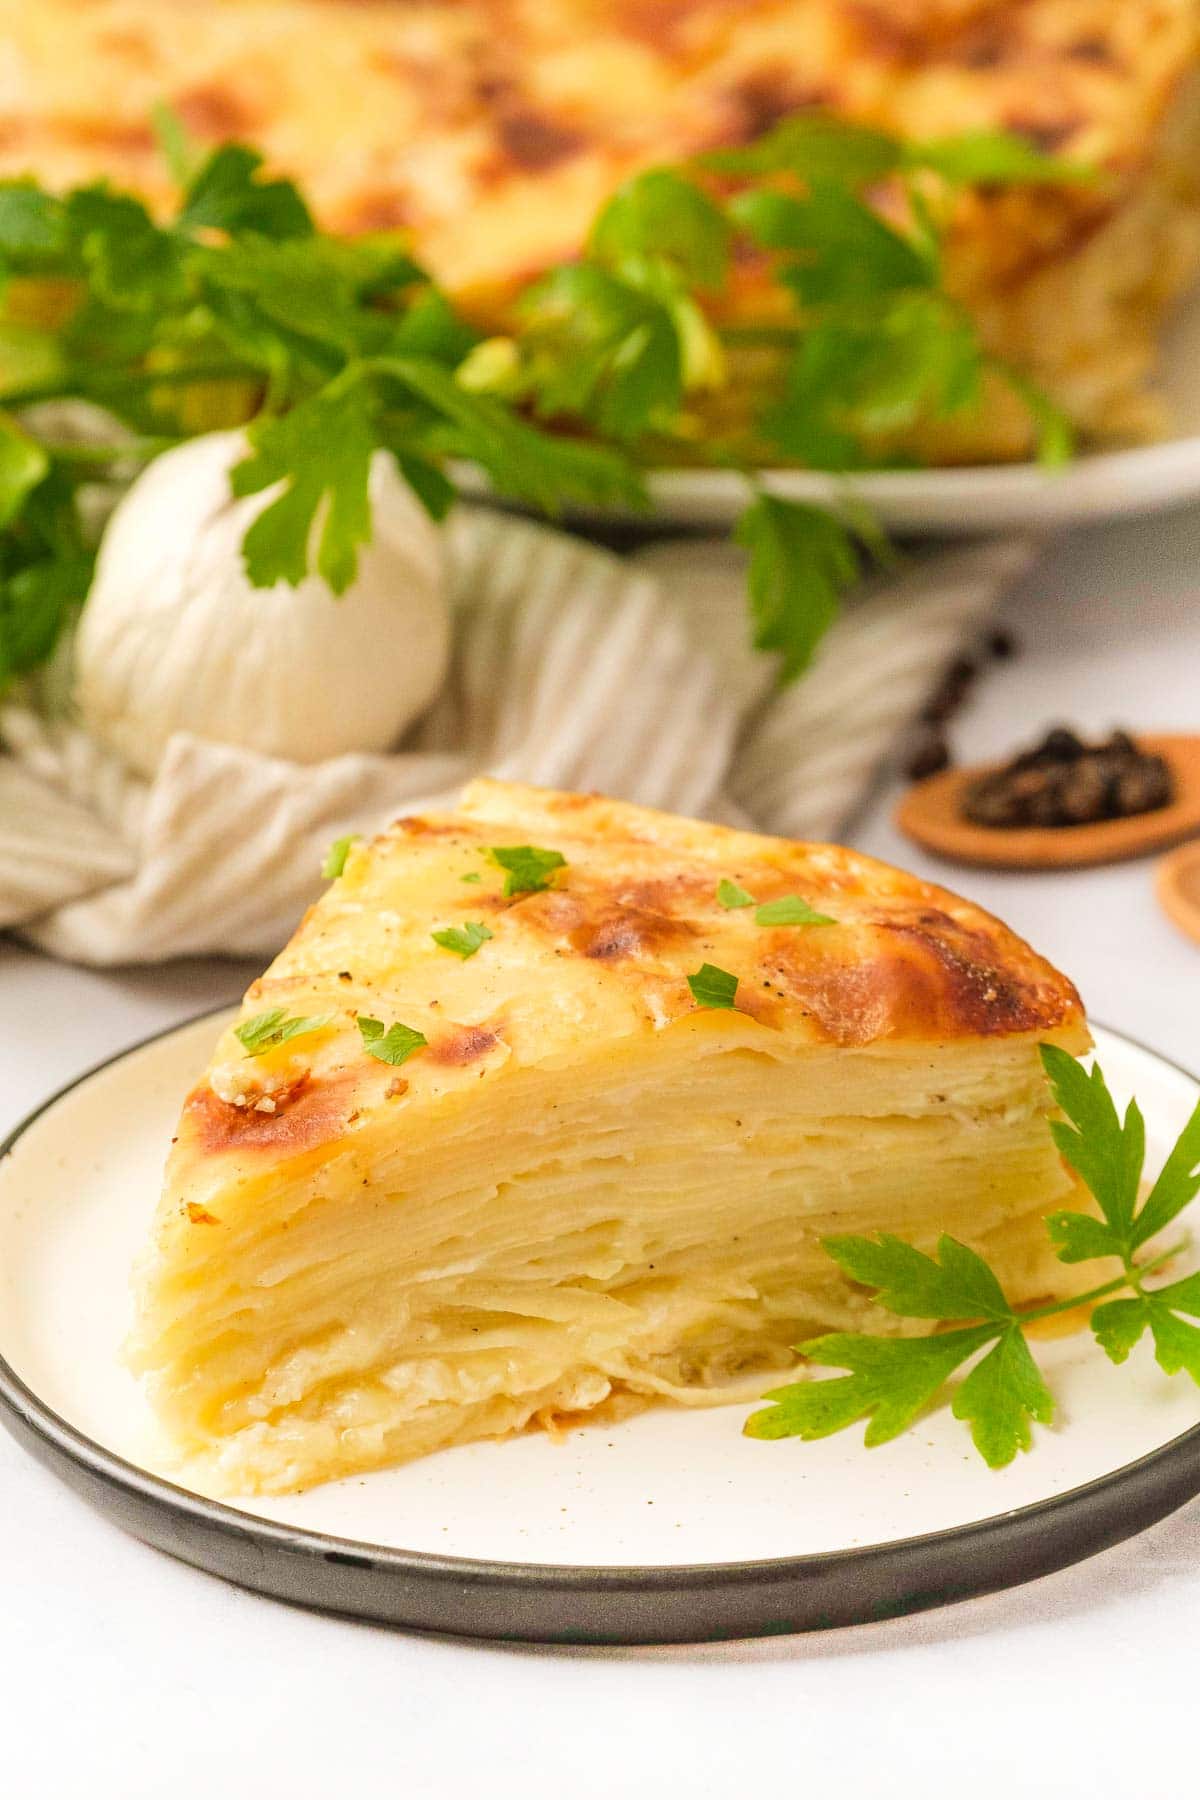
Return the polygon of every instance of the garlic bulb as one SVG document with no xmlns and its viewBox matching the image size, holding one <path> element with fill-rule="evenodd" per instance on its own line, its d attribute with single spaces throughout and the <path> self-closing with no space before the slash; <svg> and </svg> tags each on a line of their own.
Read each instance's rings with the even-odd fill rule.
<svg viewBox="0 0 1200 1800">
<path fill-rule="evenodd" d="M 200 437 L 162 455 L 140 474 L 109 520 L 76 640 L 76 701 L 92 735 L 144 775 L 153 775 L 171 734 L 180 731 L 307 764 L 344 752 L 388 750 L 433 699 L 446 673 L 450 634 L 441 536 L 385 455 L 377 455 L 371 473 L 374 540 L 360 551 L 357 579 L 340 599 L 315 575 L 294 588 L 255 589 L 246 578 L 239 546 L 248 527 L 274 492 L 233 499 L 228 472 L 247 452 L 243 434 L 228 432 Z"/>
</svg>

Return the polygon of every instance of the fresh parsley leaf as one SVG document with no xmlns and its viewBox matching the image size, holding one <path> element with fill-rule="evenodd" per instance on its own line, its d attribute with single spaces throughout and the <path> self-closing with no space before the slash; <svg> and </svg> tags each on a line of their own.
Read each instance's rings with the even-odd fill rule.
<svg viewBox="0 0 1200 1800">
<path fill-rule="evenodd" d="M 283 1025 L 287 1017 L 285 1008 L 278 1007 L 256 1015 L 236 1026 L 234 1034 L 250 1054 L 274 1040 L 274 1035 Z"/>
<path fill-rule="evenodd" d="M 818 1437 L 869 1414 L 868 1445 L 884 1442 L 906 1428 L 956 1369 L 990 1341 L 993 1347 L 969 1373 L 954 1397 L 953 1414 L 969 1425 L 978 1450 L 991 1467 L 1002 1467 L 1031 1445 L 1030 1419 L 1050 1422 L 1054 1404 L 1021 1334 L 1020 1323 L 992 1270 L 974 1250 L 946 1235 L 939 1240 L 936 1260 L 890 1234 L 876 1238 L 848 1237 L 826 1239 L 823 1246 L 851 1279 L 878 1290 L 878 1301 L 899 1316 L 951 1321 L 975 1318 L 982 1323 L 930 1338 L 891 1340 L 837 1333 L 801 1347 L 811 1361 L 852 1371 L 848 1377 L 775 1390 L 775 1410 L 751 1417 L 746 1430 L 755 1435 Z"/>
<path fill-rule="evenodd" d="M 333 1015 L 327 1014 L 305 1017 L 289 1017 L 284 1007 L 277 1007 L 254 1016 L 234 1028 L 234 1034 L 243 1045 L 248 1056 L 255 1056 L 300 1036 L 309 1034 L 331 1024 Z"/>
<path fill-rule="evenodd" d="M 765 409 L 759 424 L 768 441 L 787 457 L 821 468 L 854 469 L 896 460 L 889 443 L 925 419 L 946 417 L 977 404 L 987 360 L 975 327 L 965 312 L 940 293 L 906 291 L 847 319 L 827 318 L 805 333 L 786 370 L 782 398 Z"/>
<path fill-rule="evenodd" d="M 1145 1301 L 1142 1305 L 1145 1323 L 1149 1323 L 1156 1361 L 1166 1374 L 1171 1375 L 1186 1372 L 1195 1382 L 1200 1383 L 1200 1330 L 1166 1309 Z"/>
<path fill-rule="evenodd" d="M 1070 461 L 1075 451 L 1075 429 L 1069 417 L 1044 391 L 1018 371 L 1003 363 L 991 363 L 992 371 L 1007 383 L 1023 402 L 1037 431 L 1037 458 L 1042 467 L 1058 468 Z"/>
<path fill-rule="evenodd" d="M 479 333 L 460 317 L 444 294 L 426 281 L 425 285 L 418 290 L 407 308 L 395 323 L 388 341 L 391 354 L 412 355 L 441 364 L 461 376 L 461 364 L 480 343 Z"/>
<path fill-rule="evenodd" d="M 247 574 L 254 586 L 267 587 L 281 581 L 296 585 L 308 574 L 310 537 L 316 538 L 315 567 L 336 595 L 344 593 L 356 576 L 359 548 L 370 542 L 372 529 L 369 486 L 371 460 L 375 445 L 370 392 L 360 380 L 331 385 L 282 415 L 264 418 L 250 429 L 251 454 L 232 471 L 232 490 L 239 496 L 257 493 L 283 481 L 284 489 L 251 524 L 242 543 Z"/>
<path fill-rule="evenodd" d="M 842 521 L 812 505 L 761 493 L 740 517 L 733 536 L 750 554 L 748 582 L 756 648 L 780 653 L 782 679 L 792 680 L 807 668 L 817 644 L 840 612 L 840 593 L 859 576 L 860 559 L 851 534 Z"/>
<path fill-rule="evenodd" d="M 557 851 L 527 845 L 490 847 L 487 854 L 507 873 L 502 892 L 507 898 L 519 893 L 536 892 L 549 887 L 551 876 L 559 869 L 567 866 L 566 859 Z"/>
<path fill-rule="evenodd" d="M 156 312 L 179 305 L 188 295 L 181 243 L 168 231 L 156 226 L 145 206 L 131 195 L 115 193 L 102 184 L 76 189 L 65 200 L 65 227 L 87 273 L 96 298 L 113 311 Z"/>
<path fill-rule="evenodd" d="M 814 183 L 808 198 L 800 199 L 773 189 L 751 189 L 735 197 L 729 206 L 735 219 L 759 246 L 792 255 L 781 263 L 778 276 L 806 308 L 838 302 L 872 300 L 901 290 L 933 287 L 939 271 L 923 245 L 908 238 L 885 223 L 876 212 L 841 186 Z"/>
<path fill-rule="evenodd" d="M 687 983 L 697 1007 L 714 1010 L 734 1009 L 739 980 L 735 975 L 705 961 L 696 972 L 687 976 Z"/>
<path fill-rule="evenodd" d="M 900 166 L 904 153 L 900 140 L 869 128 L 850 125 L 827 113 L 813 111 L 794 113 L 749 145 L 706 153 L 700 158 L 701 166 L 723 174 L 746 177 L 791 174 L 806 182 L 834 181 L 857 187 L 878 180 Z"/>
<path fill-rule="evenodd" d="M 1171 1367 L 1159 1353 L 1159 1363 L 1170 1375 L 1185 1367 L 1200 1383 L 1200 1372 L 1191 1366 L 1193 1328 L 1177 1318 L 1179 1312 L 1200 1318 L 1200 1274 L 1194 1274 L 1160 1288 L 1140 1291 L 1135 1297 L 1115 1300 L 1096 1308 L 1092 1314 L 1091 1327 L 1100 1346 L 1114 1363 L 1124 1362 L 1149 1325 L 1152 1329 L 1157 1353 L 1161 1343 L 1166 1346 L 1169 1361 L 1172 1349 L 1183 1353 L 1183 1360 L 1175 1361 Z M 1199 1331 L 1195 1343 L 1200 1346 Z"/>
<path fill-rule="evenodd" d="M 719 289 L 727 272 L 732 232 L 730 223 L 720 206 L 687 177 L 668 167 L 644 171 L 625 183 L 599 213 L 591 232 L 588 247 L 593 258 L 617 268 L 628 258 L 658 258 L 669 262 L 688 285 L 704 289 Z"/>
<path fill-rule="evenodd" d="M 61 199 L 42 190 L 33 180 L 26 178 L 0 182 L 0 259 L 19 270 L 35 269 L 64 256 L 68 243 L 66 208 Z"/>
<path fill-rule="evenodd" d="M 656 418 L 669 419 L 678 411 L 684 389 L 684 355 L 678 321 L 669 302 L 605 268 L 585 263 L 558 269 L 532 289 L 522 302 L 521 314 L 530 335 L 526 385 L 541 416 L 574 415 L 595 424 L 603 433 L 625 440 L 638 437 Z"/>
<path fill-rule="evenodd" d="M 1020 135 L 1002 130 L 979 129 L 940 139 L 919 142 L 904 148 L 901 159 L 904 167 L 933 171 L 951 182 L 965 184 L 1074 185 L 1095 183 L 1097 171 L 1083 164 L 1046 154 Z"/>
<path fill-rule="evenodd" d="M 795 1436 L 809 1441 L 831 1435 L 865 1417 L 869 1419 L 865 1442 L 870 1448 L 898 1436 L 924 1411 L 957 1367 L 996 1336 L 996 1327 L 986 1324 L 934 1336 L 912 1339 L 895 1339 L 865 1335 L 831 1334 L 803 1344 L 799 1349 L 812 1363 L 850 1370 L 846 1376 L 817 1380 L 804 1380 L 768 1392 L 765 1398 L 774 1404 L 749 1416 L 744 1429 L 751 1438 L 772 1439 Z"/>
<path fill-rule="evenodd" d="M 755 917 L 756 923 L 761 926 L 779 926 L 800 925 L 815 926 L 836 924 L 836 920 L 812 908 L 810 904 L 798 896 L 790 896 L 758 906 Z"/>
<path fill-rule="evenodd" d="M 1098 1343 L 1110 1360 L 1117 1364 L 1123 1363 L 1142 1336 L 1148 1322 L 1148 1311 L 1144 1297 L 1117 1299 L 1096 1307 L 1091 1316 L 1091 1329 Z"/>
<path fill-rule="evenodd" d="M 352 833 L 338 837 L 332 844 L 323 862 L 321 872 L 324 879 L 329 880 L 338 879 L 344 871 L 347 859 L 352 845 L 360 839 L 360 834 Z"/>
<path fill-rule="evenodd" d="M 0 422 L 0 466 L 8 521 L 0 533 L 0 693 L 16 677 L 27 675 L 48 659 L 64 627 L 77 613 L 90 586 L 93 558 L 78 504 L 79 471 L 58 462 L 48 453 L 42 465 L 42 445 L 35 445 L 39 458 L 32 457 L 17 437 L 9 441 Z"/>
<path fill-rule="evenodd" d="M 151 124 L 158 149 L 172 179 L 179 188 L 185 189 L 202 161 L 201 155 L 178 113 L 165 102 L 160 100 L 151 109 Z"/>
<path fill-rule="evenodd" d="M 1141 1247 L 1173 1221 L 1200 1191 L 1200 1105 L 1198 1105 L 1180 1134 L 1158 1177 L 1133 1222 L 1132 1242 L 1135 1249 Z"/>
<path fill-rule="evenodd" d="M 719 904 L 726 910 L 740 909 L 754 904 L 754 897 L 748 891 L 729 879 L 723 877 L 717 886 L 716 895 Z"/>
<path fill-rule="evenodd" d="M 968 1374 L 956 1392 L 952 1404 L 953 1417 L 969 1424 L 975 1446 L 990 1468 L 999 1469 L 1011 1462 L 1018 1452 L 1031 1449 L 1031 1421 L 1050 1424 L 1054 1416 L 1054 1402 L 1017 1322 L 1005 1329 L 995 1344 Z"/>
<path fill-rule="evenodd" d="M 0 693 L 12 679 L 27 675 L 47 660 L 67 623 L 77 613 L 88 591 L 94 562 L 88 554 L 67 554 L 34 560 L 7 577 L 0 577 Z"/>
<path fill-rule="evenodd" d="M 241 232 L 254 232 L 268 238 L 311 237 L 315 231 L 311 215 L 297 188 L 288 180 L 261 180 L 262 155 L 244 145 L 226 142 L 214 150 L 188 183 L 177 225 L 186 232 L 215 228 L 231 235 Z"/>
<path fill-rule="evenodd" d="M 888 1233 L 874 1239 L 863 1236 L 838 1236 L 822 1239 L 822 1247 L 851 1280 L 878 1290 L 878 1302 L 899 1316 L 954 1321 L 978 1318 L 1008 1322 L 1015 1316 L 993 1272 L 977 1252 L 946 1234 L 939 1239 L 936 1259 Z"/>
<path fill-rule="evenodd" d="M 6 414 L 0 412 L 0 528 L 7 527 L 21 510 L 31 491 L 42 482 L 50 470 L 50 458 L 46 451 L 17 421 Z"/>
<path fill-rule="evenodd" d="M 1046 1221 L 1058 1258 L 1065 1263 L 1075 1263 L 1108 1256 L 1122 1256 L 1125 1239 L 1105 1221 L 1080 1212 L 1062 1210 L 1050 1214 Z"/>
<path fill-rule="evenodd" d="M 49 330 L 13 321 L 0 321 L 0 399 L 42 389 L 53 392 L 67 378 L 68 366 L 60 341 Z"/>
<path fill-rule="evenodd" d="M 490 395 L 470 393 L 434 360 L 409 356 L 380 356 L 371 365 L 383 376 L 425 403 L 438 421 L 436 429 L 426 431 L 425 442 L 440 454 L 466 457 L 479 463 L 499 492 L 553 514 L 565 504 L 645 506 L 647 497 L 642 479 L 624 455 L 600 446 L 551 437 L 518 418 L 507 406 Z"/>
<path fill-rule="evenodd" d="M 366 1053 L 375 1059 L 398 1068 L 416 1052 L 427 1045 L 428 1040 L 422 1033 L 398 1021 L 385 1029 L 383 1022 L 376 1018 L 360 1016 L 356 1020 Z"/>
<path fill-rule="evenodd" d="M 849 124 L 827 113 L 813 111 L 794 114 L 748 146 L 710 152 L 699 159 L 703 167 L 725 174 L 745 177 L 790 174 L 805 182 L 835 182 L 857 188 L 902 170 L 927 170 L 958 184 L 1071 184 L 1096 180 L 1094 169 L 1044 153 L 1020 135 L 1000 130 L 974 130 L 935 140 L 911 143 L 866 127 Z"/>
<path fill-rule="evenodd" d="M 278 241 L 253 236 L 227 248 L 198 250 L 192 255 L 205 301 L 219 332 L 235 350 L 270 367 L 281 362 L 294 386 L 344 379 L 347 362 L 384 348 L 392 331 L 387 316 L 369 303 L 381 280 L 389 280 L 396 253 L 391 246 L 378 253 L 362 243 L 292 237 Z M 402 257 L 396 275 L 401 284 L 410 280 L 412 265 Z"/>
<path fill-rule="evenodd" d="M 432 937 L 436 943 L 465 960 L 475 954 L 485 942 L 495 935 L 483 922 L 468 922 L 461 928 L 450 927 L 434 931 Z"/>
<path fill-rule="evenodd" d="M 943 1235 L 934 1257 L 891 1235 L 826 1238 L 823 1247 L 849 1279 L 875 1291 L 878 1302 L 898 1316 L 964 1324 L 961 1329 L 914 1340 L 837 1333 L 798 1347 L 814 1363 L 850 1371 L 846 1376 L 785 1386 L 766 1395 L 773 1404 L 750 1417 L 745 1430 L 755 1437 L 821 1437 L 867 1416 L 867 1444 L 884 1442 L 913 1421 L 952 1373 L 984 1349 L 953 1395 L 952 1415 L 969 1425 L 975 1445 L 990 1467 L 1002 1467 L 1031 1446 L 1033 1422 L 1051 1423 L 1055 1405 L 1024 1335 L 1029 1322 L 1097 1302 L 1090 1321 L 1098 1344 L 1114 1363 L 1123 1363 L 1148 1330 L 1159 1366 L 1170 1376 L 1183 1371 L 1200 1380 L 1200 1272 L 1154 1289 L 1145 1280 L 1173 1251 L 1138 1265 L 1132 1252 L 1178 1215 L 1200 1190 L 1200 1106 L 1191 1116 L 1141 1213 L 1136 1206 L 1145 1136 L 1135 1103 L 1120 1120 L 1101 1071 L 1086 1072 L 1061 1049 L 1042 1046 L 1043 1062 L 1067 1121 L 1051 1124 L 1060 1151 L 1091 1187 L 1105 1215 L 1101 1221 L 1070 1213 L 1048 1221 L 1064 1262 L 1124 1254 L 1124 1273 L 1085 1293 L 1021 1313 L 1012 1307 L 993 1271 L 976 1251 Z"/>
<path fill-rule="evenodd" d="M 855 400 L 871 392 L 873 372 L 882 364 L 878 335 L 859 324 L 829 320 L 816 323 L 803 334 L 781 373 L 779 398 L 765 404 L 756 425 L 766 443 L 777 456 L 821 470 L 848 471 L 869 467 L 873 456 L 859 433 Z"/>
<path fill-rule="evenodd" d="M 436 522 L 441 522 L 447 517 L 457 498 L 457 491 L 453 483 L 435 464 L 426 458 L 397 447 L 393 451 L 398 470 L 430 517 Z M 389 443 L 386 427 L 381 432 L 384 443 Z"/>
<path fill-rule="evenodd" d="M 1169 1376 L 1184 1370 L 1200 1385 L 1200 1329 L 1180 1314 L 1200 1317 L 1200 1273 L 1163 1287 L 1138 1293 L 1135 1297 L 1115 1300 L 1095 1309 L 1090 1323 L 1097 1342 L 1114 1363 L 1123 1363 L 1148 1327 L 1151 1333 L 1157 1362 Z"/>
<path fill-rule="evenodd" d="M 0 695 L 11 680 L 30 674 L 48 659 L 65 627 L 79 613 L 90 585 L 94 563 L 91 555 L 50 554 L 28 562 L 0 578 Z"/>
<path fill-rule="evenodd" d="M 1103 1223 L 1078 1212 L 1062 1211 L 1052 1214 L 1047 1222 L 1061 1260 L 1070 1263 L 1110 1253 L 1128 1261 L 1136 1245 L 1133 1225 L 1145 1152 L 1145 1124 L 1135 1101 L 1131 1101 L 1122 1123 L 1098 1063 L 1089 1075 L 1071 1055 L 1054 1045 L 1041 1045 L 1041 1059 L 1057 1101 L 1067 1120 L 1053 1122 L 1050 1128 L 1059 1152 L 1085 1183 L 1101 1207 Z M 1167 1223 L 1176 1213 L 1168 1211 L 1162 1222 Z"/>
</svg>

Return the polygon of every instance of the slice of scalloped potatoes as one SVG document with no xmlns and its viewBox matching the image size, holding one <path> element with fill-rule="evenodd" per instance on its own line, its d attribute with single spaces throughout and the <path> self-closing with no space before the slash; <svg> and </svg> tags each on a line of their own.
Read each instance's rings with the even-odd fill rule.
<svg viewBox="0 0 1200 1800">
<path fill-rule="evenodd" d="M 777 1379 L 797 1341 L 827 1327 L 899 1328 L 844 1279 L 819 1246 L 823 1233 L 887 1229 L 928 1247 L 945 1230 L 982 1249 L 1016 1299 L 1042 1295 L 1063 1279 L 1040 1220 L 1074 1192 L 1045 1124 L 1052 1105 L 1036 1048 L 1045 1039 L 1079 1052 L 1089 1040 L 1074 988 L 996 920 L 946 892 L 848 850 L 759 837 L 596 798 L 478 781 L 455 814 L 403 819 L 372 844 L 353 848 L 344 871 L 245 1001 L 241 1024 L 272 1010 L 315 1024 L 251 1056 L 230 1029 L 185 1106 L 140 1284 L 133 1357 L 194 1481 L 220 1491 L 284 1491 L 529 1425 L 664 1398 L 692 1406 L 750 1397 Z M 372 1055 L 358 1018 L 421 1034 L 402 1065 Z M 732 1008 L 701 1007 L 687 979 L 708 964 L 738 981 Z M 525 878 L 546 884 L 522 890 L 490 852 L 526 846 L 557 852 Z M 758 907 L 794 895 L 834 923 L 759 923 Z M 466 957 L 431 934 L 484 924 Z"/>
</svg>

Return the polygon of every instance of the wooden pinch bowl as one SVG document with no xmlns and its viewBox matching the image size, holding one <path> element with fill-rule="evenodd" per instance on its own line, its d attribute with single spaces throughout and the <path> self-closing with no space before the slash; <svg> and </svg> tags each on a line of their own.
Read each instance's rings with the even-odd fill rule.
<svg viewBox="0 0 1200 1800">
<path fill-rule="evenodd" d="M 1155 888 L 1160 905 L 1174 924 L 1195 942 L 1200 943 L 1200 838 L 1180 846 L 1162 860 L 1156 873 Z"/>
<path fill-rule="evenodd" d="M 1200 736 L 1192 734 L 1140 734 L 1135 734 L 1139 749 L 1165 757 L 1174 778 L 1176 797 L 1169 806 L 1129 817 L 1067 827 L 985 827 L 969 821 L 959 809 L 967 788 L 1000 765 L 946 770 L 915 784 L 899 803 L 895 816 L 897 827 L 913 842 L 947 860 L 979 866 L 1027 870 L 1082 867 L 1133 859 L 1200 835 Z"/>
</svg>

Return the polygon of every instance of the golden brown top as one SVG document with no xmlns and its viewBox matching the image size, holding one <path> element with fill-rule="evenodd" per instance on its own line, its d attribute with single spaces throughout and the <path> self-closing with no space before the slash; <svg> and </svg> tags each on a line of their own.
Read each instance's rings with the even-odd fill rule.
<svg viewBox="0 0 1200 1800">
<path fill-rule="evenodd" d="M 1085 1041 L 1080 1002 L 1071 984 L 996 919 L 941 889 L 847 849 L 756 836 L 600 798 L 479 781 L 453 814 L 402 819 L 373 843 L 352 848 L 344 872 L 304 919 L 290 944 L 246 996 L 243 1020 L 282 1006 L 289 1016 L 329 1018 L 323 1027 L 255 1058 L 228 1032 L 184 1116 L 184 1144 L 205 1154 L 289 1156 L 327 1145 L 370 1110 L 444 1099 L 533 1065 L 570 1072 L 676 1028 L 732 1032 L 753 1045 L 760 1033 L 783 1034 L 795 1048 L 1055 1035 L 1081 1049 Z M 420 1031 L 427 1043 L 398 1069 L 366 1055 L 356 1017 Z M 531 846 L 563 857 L 540 889 L 510 892 L 493 850 Z M 706 963 L 737 979 L 732 1012 L 700 1007 L 687 980 Z M 760 923 L 758 907 L 797 898 L 832 923 Z M 480 923 L 492 934 L 466 959 L 435 942 L 433 932 Z M 723 906 L 717 889 L 724 880 L 743 890 L 754 902 Z"/>
<path fill-rule="evenodd" d="M 915 137 L 997 125 L 1132 177 L 1142 162 L 1179 77 L 1196 56 L 1197 0 L 369 0 L 0 0 L 0 174 L 32 170 L 57 185 L 100 174 L 160 197 L 164 179 L 148 123 L 153 105 L 167 99 L 200 139 L 249 138 L 306 185 L 326 226 L 336 230 L 408 228 L 438 278 L 485 310 L 516 283 L 578 251 L 590 220 L 621 178 L 646 165 L 749 139 L 792 110 L 816 106 Z M 1121 183 L 1107 190 L 1037 191 L 968 209 L 959 238 L 968 245 L 957 283 L 969 294 L 1068 244 L 1113 204 Z"/>
</svg>

